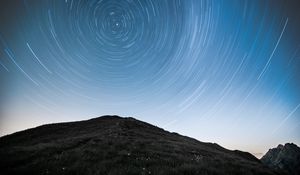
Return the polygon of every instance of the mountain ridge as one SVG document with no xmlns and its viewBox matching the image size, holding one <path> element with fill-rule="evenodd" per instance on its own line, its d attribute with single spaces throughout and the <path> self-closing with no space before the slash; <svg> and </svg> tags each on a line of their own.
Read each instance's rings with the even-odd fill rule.
<svg viewBox="0 0 300 175">
<path fill-rule="evenodd" d="M 112 116 L 104 116 L 77 122 L 72 122 L 48 124 L 9 135 L 0 138 L 0 156 L 5 158 L 0 160 L 0 170 L 6 174 L 268 174 L 273 175 L 277 173 L 261 163 L 260 160 L 249 153 L 236 150 L 232 151 L 224 148 L 214 143 L 204 143 L 192 138 L 175 133 L 170 132 L 156 126 L 135 119 L 131 117 L 124 118 L 114 115 Z"/>
</svg>

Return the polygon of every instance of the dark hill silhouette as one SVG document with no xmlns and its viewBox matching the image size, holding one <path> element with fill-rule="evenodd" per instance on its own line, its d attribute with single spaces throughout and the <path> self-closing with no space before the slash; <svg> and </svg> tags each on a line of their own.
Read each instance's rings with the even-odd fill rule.
<svg viewBox="0 0 300 175">
<path fill-rule="evenodd" d="M 266 175 L 272 175 L 276 174 L 270 169 L 249 153 L 240 151 L 230 151 L 216 144 L 200 142 L 194 139 L 174 133 L 169 132 L 144 122 L 131 118 L 123 118 L 116 116 L 105 116 L 84 121 L 45 125 L 12 134 L 0 138 L 0 174 L 90 174 L 94 175 L 101 174 L 118 174 L 122 175 L 127 174 L 210 174 L 217 175 L 221 174 Z"/>
<path fill-rule="evenodd" d="M 294 175 L 300 175 L 300 148 L 296 145 L 292 143 L 286 143 L 284 146 L 280 144 L 277 148 L 273 148 L 268 151 L 261 159 L 262 162 L 268 166 L 272 168 L 287 173 L 285 174 Z"/>
</svg>

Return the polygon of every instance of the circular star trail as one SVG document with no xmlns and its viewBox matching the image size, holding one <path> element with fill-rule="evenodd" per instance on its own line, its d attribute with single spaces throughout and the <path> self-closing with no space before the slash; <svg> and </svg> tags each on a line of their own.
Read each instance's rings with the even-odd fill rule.
<svg viewBox="0 0 300 175">
<path fill-rule="evenodd" d="M 105 0 L 25 1 L 14 1 L 0 3 L 0 70 L 1 90 L 0 111 L 1 135 L 44 123 L 91 118 L 105 114 L 115 114 L 135 117 L 197 138 L 204 141 L 214 141 L 226 146 L 254 152 L 259 152 L 278 142 L 292 142 L 300 143 L 300 108 L 299 73 L 300 17 L 297 11 L 298 2 L 242 1 L 153 0 Z M 250 139 L 252 144 L 246 144 Z"/>
</svg>

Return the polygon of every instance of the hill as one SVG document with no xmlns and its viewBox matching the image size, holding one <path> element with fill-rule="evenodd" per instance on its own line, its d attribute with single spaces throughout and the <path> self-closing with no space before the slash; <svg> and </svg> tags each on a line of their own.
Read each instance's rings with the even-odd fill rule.
<svg viewBox="0 0 300 175">
<path fill-rule="evenodd" d="M 119 174 L 199 174 L 215 175 L 228 174 L 234 175 L 236 174 L 251 175 L 272 175 L 276 174 L 252 155 L 246 152 L 228 150 L 216 144 L 210 143 L 204 143 L 188 137 L 166 131 L 162 129 L 144 122 L 131 118 L 124 118 L 117 116 L 105 116 L 84 121 L 45 125 L 12 134 L 0 138 L 0 170 L 1 174 L 88 174 L 97 175 L 108 174 L 112 175 Z"/>
</svg>

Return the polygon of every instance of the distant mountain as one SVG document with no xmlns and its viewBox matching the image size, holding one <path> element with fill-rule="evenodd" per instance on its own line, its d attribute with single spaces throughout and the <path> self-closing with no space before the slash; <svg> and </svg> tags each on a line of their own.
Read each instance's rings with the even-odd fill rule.
<svg viewBox="0 0 300 175">
<path fill-rule="evenodd" d="M 292 143 L 286 143 L 284 146 L 280 144 L 277 148 L 270 149 L 261 159 L 262 162 L 266 165 L 276 170 L 278 170 L 290 175 L 300 175 L 300 148 L 296 145 Z"/>
<path fill-rule="evenodd" d="M 104 116 L 97 118 L 84 121 L 43 125 L 39 127 L 19 132 L 6 136 L 0 138 L 0 172 L 2 175 L 11 174 L 57 174 L 104 175 L 108 174 L 112 175 L 139 174 L 190 174 L 219 175 L 223 174 L 236 175 L 275 175 L 275 172 L 263 164 L 259 160 L 249 153 L 240 151 L 230 151 L 216 144 L 200 142 L 194 139 L 174 133 L 169 132 L 157 127 L 133 118 L 123 118 L 116 116 Z"/>
</svg>

